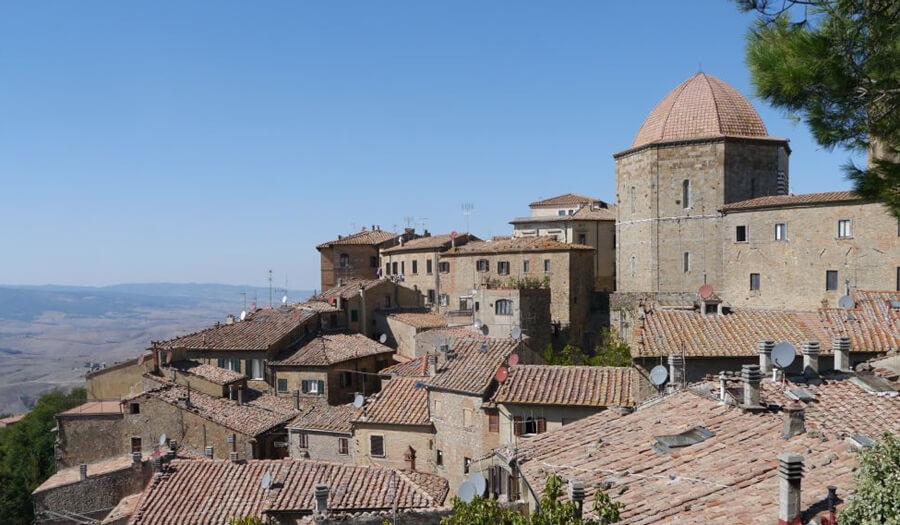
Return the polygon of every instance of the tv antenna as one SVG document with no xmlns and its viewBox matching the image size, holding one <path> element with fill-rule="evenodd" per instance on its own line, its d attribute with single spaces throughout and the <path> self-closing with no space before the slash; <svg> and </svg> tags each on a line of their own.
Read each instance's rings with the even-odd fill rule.
<svg viewBox="0 0 900 525">
<path fill-rule="evenodd" d="M 466 202 L 461 204 L 462 212 L 466 219 L 466 233 L 470 233 L 470 218 L 472 211 L 474 208 L 474 204 L 470 202 Z"/>
<path fill-rule="evenodd" d="M 269 306 L 271 309 L 272 305 L 272 271 L 270 268 L 268 271 L 269 294 Z"/>
<path fill-rule="evenodd" d="M 420 229 L 424 232 L 428 219 L 427 217 L 422 217 L 418 219 L 418 221 L 420 225 Z"/>
<path fill-rule="evenodd" d="M 405 216 L 404 215 L 403 220 L 406 224 L 407 229 L 408 228 L 413 226 L 415 221 L 415 217 L 411 216 Z"/>
</svg>

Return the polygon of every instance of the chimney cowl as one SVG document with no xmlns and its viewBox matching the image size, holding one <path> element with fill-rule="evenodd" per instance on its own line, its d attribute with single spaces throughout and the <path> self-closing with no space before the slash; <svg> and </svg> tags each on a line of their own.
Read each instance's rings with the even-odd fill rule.
<svg viewBox="0 0 900 525">
<path fill-rule="evenodd" d="M 239 461 L 238 453 L 236 452 L 230 452 L 229 455 L 229 460 L 233 463 L 235 463 Z"/>
<path fill-rule="evenodd" d="M 141 452 L 132 452 L 132 460 L 134 464 L 138 464 L 142 463 L 142 456 Z"/>
<path fill-rule="evenodd" d="M 743 384 L 743 408 L 750 410 L 763 408 L 760 399 L 760 385 L 762 377 L 759 366 L 752 364 L 746 364 L 742 366 L 741 377 Z"/>
<path fill-rule="evenodd" d="M 317 484 L 315 487 L 315 506 L 316 514 L 323 514 L 327 513 L 328 485 L 324 484 Z"/>
<path fill-rule="evenodd" d="M 214 456 L 214 448 L 211 446 L 206 446 L 204 450 L 204 456 L 207 458 L 212 459 Z"/>
<path fill-rule="evenodd" d="M 803 343 L 802 349 L 803 359 L 803 372 L 806 377 L 816 377 L 819 373 L 819 362 L 820 344 L 816 341 L 808 341 Z"/>
<path fill-rule="evenodd" d="M 766 340 L 760 342 L 758 346 L 760 372 L 765 375 L 768 375 L 773 369 L 772 360 L 771 355 L 775 345 L 774 340 Z"/>
<path fill-rule="evenodd" d="M 803 456 L 795 453 L 785 452 L 778 455 L 778 467 L 777 472 L 779 480 L 779 523 L 786 524 L 800 523 L 802 513 L 801 504 L 801 483 L 803 475 Z"/>
<path fill-rule="evenodd" d="M 576 505 L 575 513 L 577 518 L 582 518 L 583 514 L 583 506 L 585 498 L 585 491 L 584 484 L 581 480 L 573 479 L 569 481 L 568 487 L 570 500 Z"/>
<path fill-rule="evenodd" d="M 416 451 L 411 446 L 408 447 L 404 454 L 404 461 L 406 462 L 407 470 L 412 471 L 416 471 Z"/>
<path fill-rule="evenodd" d="M 846 371 L 850 370 L 850 338 L 845 336 L 841 337 L 834 337 L 832 341 L 832 345 L 834 357 L 834 370 L 839 371 Z"/>
<path fill-rule="evenodd" d="M 437 355 L 433 354 L 429 354 L 426 358 L 427 362 L 427 372 L 430 377 L 435 377 L 437 370 Z"/>
</svg>

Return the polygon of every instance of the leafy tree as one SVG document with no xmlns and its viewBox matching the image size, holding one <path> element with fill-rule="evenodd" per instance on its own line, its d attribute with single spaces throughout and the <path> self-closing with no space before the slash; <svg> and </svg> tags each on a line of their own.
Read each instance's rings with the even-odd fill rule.
<svg viewBox="0 0 900 525">
<path fill-rule="evenodd" d="M 452 501 L 453 514 L 442 519 L 442 525 L 519 525 L 524 523 L 524 516 L 512 510 L 501 507 L 499 503 L 493 499 L 477 496 L 470 502 L 466 503 L 455 496 Z"/>
<path fill-rule="evenodd" d="M 756 12 L 759 18 L 748 36 L 747 59 L 757 94 L 773 105 L 805 121 L 819 144 L 828 149 L 838 146 L 857 151 L 877 153 L 865 169 L 848 163 L 844 170 L 860 195 L 884 202 L 894 214 L 900 217 L 900 79 L 900 3 L 895 0 L 735 0 L 742 10 Z"/>
<path fill-rule="evenodd" d="M 890 433 L 885 433 L 880 441 L 872 449 L 864 449 L 859 452 L 860 466 L 856 474 L 856 493 L 838 516 L 839 525 L 900 525 L 900 438 Z"/>
<path fill-rule="evenodd" d="M 51 430 L 56 424 L 55 415 L 86 402 L 86 391 L 82 388 L 77 388 L 68 393 L 57 390 L 43 395 L 37 402 L 34 408 L 24 418 L 14 425 L 0 430 L 0 523 L 7 525 L 30 525 L 34 519 L 31 492 L 51 475 L 55 472 L 54 446 L 55 442 L 55 435 Z"/>
<path fill-rule="evenodd" d="M 245 516 L 243 517 L 234 517 L 229 520 L 228 525 L 265 525 L 261 517 L 255 516 Z"/>
<path fill-rule="evenodd" d="M 594 350 L 592 354 L 585 353 L 581 348 L 573 345 L 567 345 L 557 352 L 549 345 L 542 354 L 543 359 L 549 364 L 554 365 L 572 366 L 576 365 L 626 367 L 631 365 L 632 358 L 629 346 L 623 341 L 608 330 L 604 330 L 601 335 L 601 343 Z"/>
</svg>

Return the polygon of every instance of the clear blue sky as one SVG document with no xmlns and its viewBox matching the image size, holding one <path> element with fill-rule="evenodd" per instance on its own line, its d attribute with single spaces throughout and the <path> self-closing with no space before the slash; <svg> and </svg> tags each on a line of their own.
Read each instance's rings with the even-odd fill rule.
<svg viewBox="0 0 900 525">
<path fill-rule="evenodd" d="M 508 219 L 526 214 L 528 201 L 572 191 L 614 201 L 613 153 L 627 147 L 647 113 L 668 91 L 701 68 L 751 95 L 743 39 L 751 19 L 725 0 L 634 2 L 462 2 L 291 2 L 159 1 L 3 2 L 0 14 L 0 284 L 104 284 L 160 281 L 264 284 L 268 267 L 280 282 L 287 272 L 292 289 L 318 286 L 317 243 L 368 224 L 402 228 L 406 216 L 425 218 L 432 233 L 465 229 L 460 203 L 474 203 L 470 229 L 481 237 L 509 233 Z M 806 192 L 848 188 L 839 168 L 849 154 L 819 150 L 806 129 L 753 98 L 771 134 L 792 139 L 791 191 Z"/>
</svg>

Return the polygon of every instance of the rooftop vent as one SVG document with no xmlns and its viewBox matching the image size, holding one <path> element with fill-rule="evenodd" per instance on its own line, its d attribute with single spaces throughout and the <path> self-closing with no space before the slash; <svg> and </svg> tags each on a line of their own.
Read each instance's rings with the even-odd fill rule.
<svg viewBox="0 0 900 525">
<path fill-rule="evenodd" d="M 807 402 L 811 402 L 816 400 L 815 394 L 803 388 L 793 388 L 787 390 L 787 394 L 792 400 Z"/>
<path fill-rule="evenodd" d="M 651 444 L 653 449 L 663 454 L 667 454 L 673 449 L 681 448 L 700 443 L 716 435 L 704 426 L 697 426 L 693 428 L 678 434 L 670 435 L 655 436 L 656 443 Z"/>
<path fill-rule="evenodd" d="M 874 440 L 867 435 L 862 433 L 858 433 L 853 435 L 849 438 L 851 442 L 855 444 L 858 448 L 867 448 L 865 449 L 873 448 L 876 444 Z"/>
<path fill-rule="evenodd" d="M 885 378 L 871 374 L 864 374 L 858 373 L 856 376 L 851 378 L 852 381 L 864 390 L 871 393 L 875 393 L 880 395 L 897 396 L 897 391 Z"/>
</svg>

